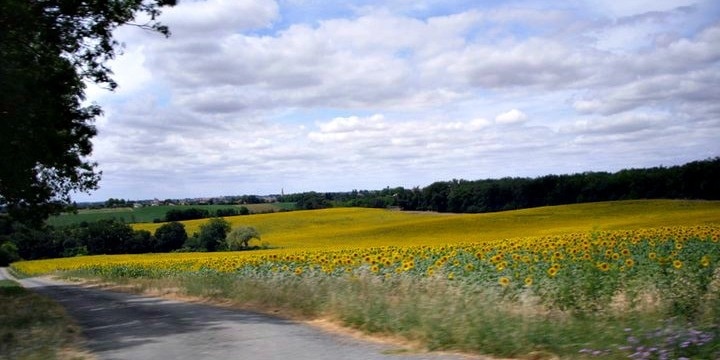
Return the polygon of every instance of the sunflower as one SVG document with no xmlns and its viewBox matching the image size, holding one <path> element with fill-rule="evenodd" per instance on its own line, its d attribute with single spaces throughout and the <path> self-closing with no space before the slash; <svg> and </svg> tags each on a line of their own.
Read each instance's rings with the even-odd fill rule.
<svg viewBox="0 0 720 360">
<path fill-rule="evenodd" d="M 709 256 L 706 255 L 701 258 L 700 263 L 702 267 L 708 267 L 710 264 L 710 260 Z"/>
<path fill-rule="evenodd" d="M 610 265 L 608 263 L 604 262 L 600 262 L 597 264 L 597 268 L 602 271 L 607 271 L 610 269 Z"/>
<path fill-rule="evenodd" d="M 532 286 L 533 280 L 534 279 L 530 276 L 529 276 L 525 278 L 524 281 L 525 286 L 528 287 Z"/>
<path fill-rule="evenodd" d="M 674 268 L 679 269 L 681 269 L 683 265 L 682 261 L 675 259 L 672 264 Z"/>
<path fill-rule="evenodd" d="M 632 268 L 634 265 L 634 260 L 631 258 L 627 258 L 625 261 L 625 266 L 628 268 Z"/>
<path fill-rule="evenodd" d="M 500 277 L 498 281 L 499 284 L 504 287 L 508 286 L 510 283 L 510 279 L 507 277 Z"/>
<path fill-rule="evenodd" d="M 554 277 L 557 273 L 558 272 L 558 268 L 554 267 L 550 267 L 547 271 L 547 273 L 550 277 Z"/>
</svg>

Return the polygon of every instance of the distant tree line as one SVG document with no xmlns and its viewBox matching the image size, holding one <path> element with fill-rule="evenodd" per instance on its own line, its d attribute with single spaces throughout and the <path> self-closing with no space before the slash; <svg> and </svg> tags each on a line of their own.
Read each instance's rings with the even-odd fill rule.
<svg viewBox="0 0 720 360">
<path fill-rule="evenodd" d="M 82 255 L 158 253 L 178 251 L 233 251 L 254 249 L 260 246 L 249 246 L 252 239 L 260 239 L 260 234 L 253 227 L 238 227 L 233 229 L 227 220 L 220 218 L 213 218 L 201 225 L 198 232 L 189 237 L 183 224 L 178 222 L 164 223 L 152 233 L 146 230 L 135 230 L 129 225 L 115 219 L 106 219 L 91 223 L 85 222 L 79 224 L 62 227 L 47 226 L 41 229 L 8 222 L 0 218 L 0 265 L 6 265 L 13 261 L 77 256 Z"/>
<path fill-rule="evenodd" d="M 220 217 L 242 215 L 247 215 L 251 213 L 247 207 L 242 206 L 238 208 L 233 208 L 235 207 L 217 209 L 211 213 L 209 210 L 201 208 L 175 209 L 167 210 L 164 220 L 158 220 L 154 222 L 168 222 L 190 220 L 201 219 L 213 217 Z"/>
<path fill-rule="evenodd" d="M 587 172 L 568 175 L 550 175 L 534 178 L 506 178 L 469 181 L 459 180 L 436 182 L 426 187 L 409 189 L 399 187 L 373 191 L 369 190 L 333 193 L 307 193 L 284 196 L 283 201 L 295 201 L 298 209 L 314 209 L 335 206 L 366 207 L 379 208 L 396 207 L 403 210 L 467 213 L 491 212 L 545 206 L 604 201 L 639 199 L 695 199 L 720 200 L 720 156 L 712 159 L 692 162 L 679 166 L 621 170 L 615 173 L 603 172 Z"/>
<path fill-rule="evenodd" d="M 104 203 L 104 208 L 113 208 L 130 207 L 134 205 L 134 202 L 129 201 L 124 199 L 120 199 L 110 198 Z"/>
<path fill-rule="evenodd" d="M 303 193 L 285 195 L 282 199 L 283 202 L 290 202 L 295 203 L 295 209 L 300 210 L 312 210 L 325 208 L 333 206 L 332 202 L 336 199 L 336 193 L 327 193 L 307 192 Z"/>
<path fill-rule="evenodd" d="M 240 196 L 223 196 L 215 198 L 179 199 L 172 199 L 168 198 L 163 200 L 131 200 L 110 198 L 103 202 L 80 202 L 82 203 L 73 202 L 67 205 L 65 210 L 115 208 L 139 206 L 170 205 L 188 205 L 193 206 L 216 205 L 230 205 L 234 206 L 240 204 L 244 205 L 263 204 L 275 202 L 280 195 L 270 195 L 266 196 L 250 195 L 242 195 Z"/>
<path fill-rule="evenodd" d="M 298 209 L 317 209 L 335 206 L 372 207 L 379 208 L 395 207 L 406 210 L 470 213 L 499 211 L 533 207 L 600 201 L 639 199 L 695 199 L 720 200 L 720 156 L 709 160 L 691 162 L 681 166 L 623 170 L 618 172 L 589 172 L 567 175 L 548 175 L 536 178 L 507 178 L 470 181 L 460 180 L 437 182 L 423 188 L 406 189 L 401 187 L 372 191 L 358 191 L 330 193 L 308 193 L 285 195 L 281 201 L 296 203 Z M 253 228 L 231 229 L 229 223 L 220 217 L 244 212 L 242 208 L 218 209 L 213 215 L 203 209 L 171 210 L 166 217 L 169 222 L 158 228 L 154 234 L 141 230 L 134 230 L 127 224 L 114 220 L 104 220 L 59 228 L 48 226 L 41 228 L 27 227 L 0 213 L 0 265 L 19 259 L 33 259 L 92 254 L 142 253 L 147 252 L 237 250 L 249 248 L 249 240 L 260 237 Z M 201 226 L 199 232 L 189 237 L 180 221 L 199 214 L 203 217 L 217 216 Z"/>
</svg>

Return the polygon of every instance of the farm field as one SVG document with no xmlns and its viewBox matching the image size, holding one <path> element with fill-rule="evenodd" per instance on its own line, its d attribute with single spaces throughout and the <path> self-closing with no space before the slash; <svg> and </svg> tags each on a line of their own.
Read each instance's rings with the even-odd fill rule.
<svg viewBox="0 0 720 360">
<path fill-rule="evenodd" d="M 94 256 L 14 263 L 12 268 L 28 275 L 64 271 L 73 276 L 93 277 L 146 289 L 176 289 L 185 295 L 229 301 L 236 304 L 304 317 L 329 319 L 367 332 L 397 335 L 431 349 L 455 350 L 503 356 L 542 358 L 624 358 L 647 359 L 677 358 L 720 359 L 720 237 L 720 202 L 651 200 L 600 203 L 539 208 L 488 214 L 456 215 L 347 208 L 268 214 L 226 218 L 235 226 L 255 226 L 273 249 L 241 252 Z M 185 226 L 191 234 L 203 221 L 187 221 Z M 135 224 L 135 228 L 152 230 L 160 224 Z"/>
<path fill-rule="evenodd" d="M 306 249 L 357 248 L 383 246 L 443 245 L 491 240 L 572 233 L 588 233 L 594 230 L 628 230 L 654 227 L 720 224 L 720 202 L 698 201 L 655 200 L 651 201 L 626 201 L 546 207 L 504 212 L 480 214 L 463 214 L 413 213 L 362 208 L 342 208 L 230 217 L 226 218 L 234 226 L 253 226 L 261 233 L 262 239 L 272 247 L 286 249 Z M 196 232 L 205 220 L 184 221 L 188 235 Z M 134 229 L 142 229 L 154 232 L 161 224 L 134 224 Z"/>
<path fill-rule="evenodd" d="M 76 214 L 70 213 L 65 213 L 52 217 L 48 220 L 48 224 L 55 226 L 61 226 L 80 223 L 84 221 L 89 222 L 93 222 L 104 219 L 112 219 L 121 220 L 127 223 L 150 223 L 157 219 L 163 219 L 168 211 L 173 209 L 182 210 L 192 208 L 199 208 L 208 210 L 211 213 L 219 209 L 236 208 L 243 206 L 249 209 L 251 213 L 261 213 L 272 212 L 289 209 L 292 204 L 282 203 L 270 203 L 266 204 L 226 205 L 206 205 L 148 206 L 140 208 L 123 208 L 91 209 L 79 210 Z"/>
</svg>

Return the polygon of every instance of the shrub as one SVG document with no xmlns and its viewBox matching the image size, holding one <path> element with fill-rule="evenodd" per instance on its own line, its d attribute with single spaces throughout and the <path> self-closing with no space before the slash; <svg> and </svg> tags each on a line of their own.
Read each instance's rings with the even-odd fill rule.
<svg viewBox="0 0 720 360">
<path fill-rule="evenodd" d="M 0 266 L 6 266 L 15 261 L 19 260 L 18 251 L 17 246 L 9 241 L 1 244 L 0 247 Z"/>
<path fill-rule="evenodd" d="M 191 208 L 187 209 L 172 209 L 166 212 L 165 219 L 166 222 L 178 221 L 198 219 L 201 219 L 210 217 L 209 211 L 205 209 L 195 208 Z"/>
<path fill-rule="evenodd" d="M 224 246 L 226 250 L 235 251 L 247 249 L 249 248 L 249 242 L 253 239 L 260 240 L 260 235 L 258 231 L 252 227 L 239 227 L 232 230 L 225 241 L 225 246 Z"/>
</svg>

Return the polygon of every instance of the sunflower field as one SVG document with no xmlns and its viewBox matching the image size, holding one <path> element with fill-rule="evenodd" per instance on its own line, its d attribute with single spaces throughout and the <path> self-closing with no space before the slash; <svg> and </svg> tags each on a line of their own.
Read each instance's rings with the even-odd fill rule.
<svg viewBox="0 0 720 360">
<path fill-rule="evenodd" d="M 600 230 L 517 237 L 504 237 L 477 241 L 415 244 L 402 242 L 386 246 L 353 246 L 346 244 L 307 249 L 293 247 L 247 252 L 153 254 L 137 255 L 94 256 L 13 263 L 12 268 L 19 273 L 33 275 L 60 271 L 114 281 L 142 283 L 146 287 L 179 287 L 189 295 L 236 300 L 238 304 L 283 308 L 312 317 L 328 317 L 369 332 L 390 333 L 421 342 L 431 349 L 449 349 L 507 356 L 522 356 L 539 351 L 570 358 L 720 358 L 720 223 L 685 226 L 640 227 L 628 230 Z"/>
<path fill-rule="evenodd" d="M 338 277 L 370 275 L 385 279 L 408 276 L 434 278 L 498 288 L 510 297 L 529 291 L 541 297 L 547 305 L 562 309 L 593 310 L 610 303 L 615 295 L 642 287 L 660 290 L 658 294 L 686 315 L 694 314 L 700 301 L 689 294 L 702 295 L 718 284 L 717 273 L 720 266 L 720 226 L 658 228 L 629 231 L 613 231 L 508 239 L 479 243 L 455 244 L 443 246 L 375 247 L 356 249 L 297 251 L 271 251 L 251 253 L 197 253 L 97 256 L 14 263 L 15 270 L 30 275 L 59 271 L 81 270 L 100 275 L 119 275 L 131 277 L 163 277 L 185 272 L 207 272 L 230 273 L 240 276 L 261 276 L 271 274 L 288 274 L 296 276 L 320 275 Z"/>
</svg>

